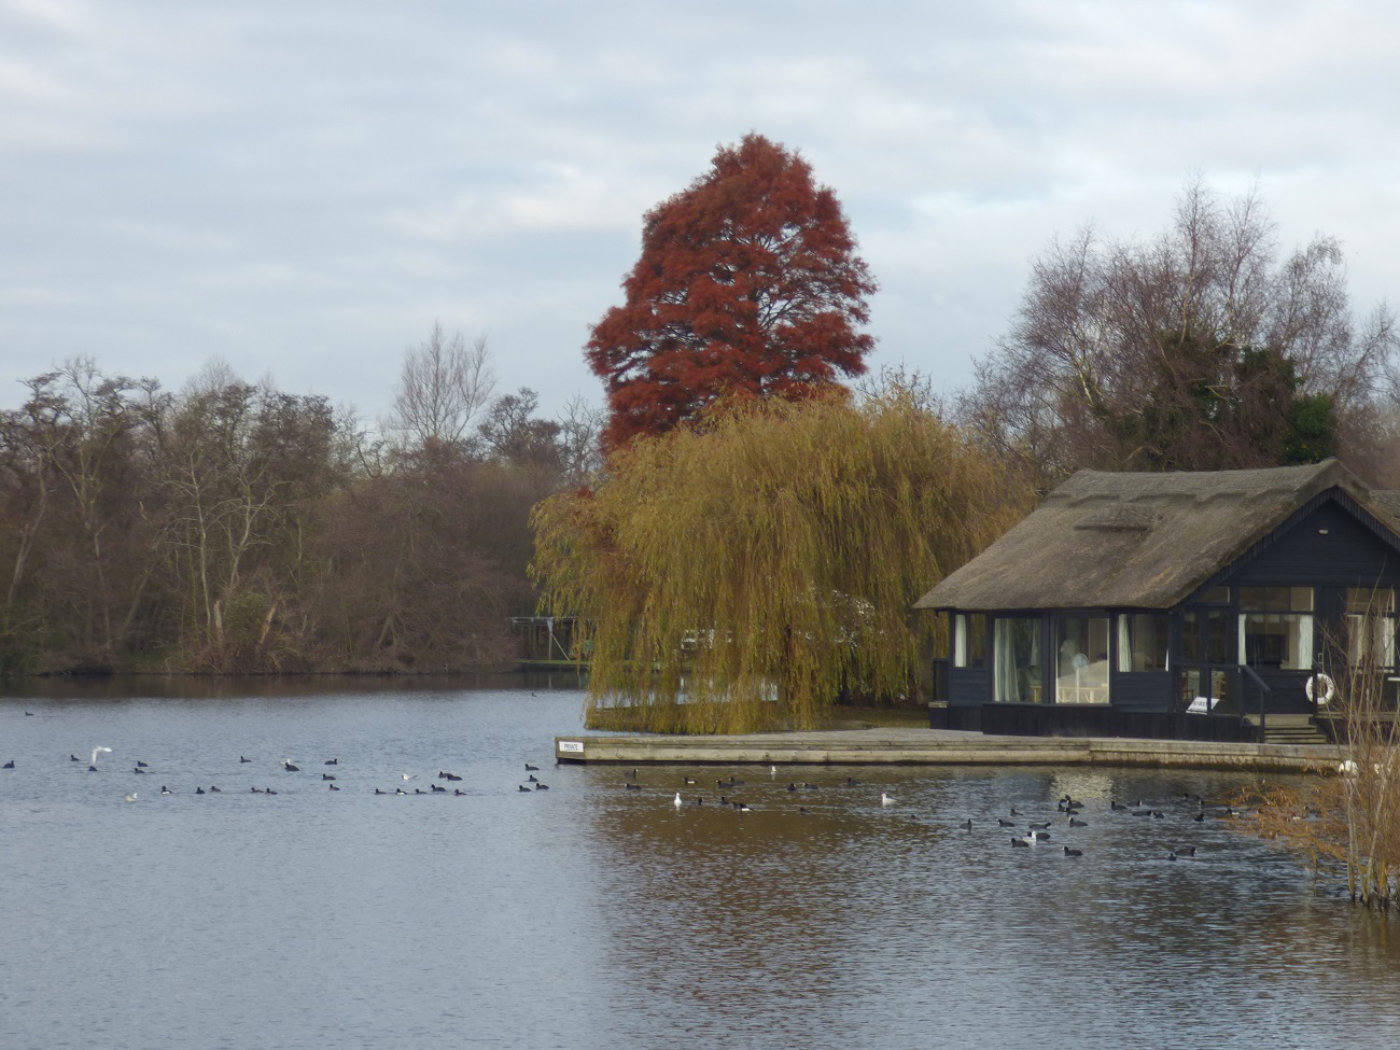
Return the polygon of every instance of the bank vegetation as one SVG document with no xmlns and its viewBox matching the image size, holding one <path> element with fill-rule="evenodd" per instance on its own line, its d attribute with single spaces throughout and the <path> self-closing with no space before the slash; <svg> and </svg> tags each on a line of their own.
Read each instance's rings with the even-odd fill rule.
<svg viewBox="0 0 1400 1050">
<path fill-rule="evenodd" d="M 181 391 L 105 372 L 91 359 L 77 358 L 27 381 L 24 404 L 0 416 L 0 672 L 414 670 L 497 667 L 509 663 L 516 649 L 508 618 L 533 612 L 537 597 L 528 578 L 530 507 L 553 491 L 580 483 L 595 466 L 597 419 L 581 408 L 558 419 L 541 418 L 530 390 L 494 396 L 487 347 L 437 329 L 407 353 L 393 415 L 371 427 L 319 396 L 288 393 L 268 383 L 251 383 L 214 364 Z"/>
<path fill-rule="evenodd" d="M 1351 900 L 1362 905 L 1387 909 L 1400 903 L 1400 715 L 1389 668 L 1378 666 L 1371 656 L 1357 663 L 1343 658 L 1349 649 L 1344 640 L 1330 644 L 1338 657 L 1332 664 L 1345 670 L 1338 676 L 1336 697 L 1328 707 L 1336 709 L 1343 729 L 1344 754 L 1333 776 L 1314 778 L 1306 785 L 1265 787 L 1258 812 L 1262 832 L 1284 841 L 1308 855 L 1316 865 L 1343 874 Z M 1395 630 L 1393 617 L 1368 617 L 1361 629 L 1374 636 L 1378 630 Z"/>
</svg>

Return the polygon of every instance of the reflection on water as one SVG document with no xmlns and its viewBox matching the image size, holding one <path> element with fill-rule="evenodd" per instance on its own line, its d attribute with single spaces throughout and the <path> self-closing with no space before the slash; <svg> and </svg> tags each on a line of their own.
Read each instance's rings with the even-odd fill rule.
<svg viewBox="0 0 1400 1050">
<path fill-rule="evenodd" d="M 209 698 L 36 696 L 0 700 L 0 760 L 17 759 L 0 779 L 0 924 L 0 1046 L 367 1046 L 1033 1046 L 1057 1039 L 1078 1046 L 1391 1046 L 1400 1018 L 1391 987 L 1400 952 L 1386 920 L 1354 911 L 1287 855 L 1216 818 L 1197 823 L 1191 795 L 1228 799 L 1245 783 L 1233 775 L 1089 770 L 1009 769 L 641 768 L 631 791 L 625 769 L 549 765 L 551 736 L 579 730 L 582 694 L 514 680 L 482 689 L 447 680 L 322 693 L 264 680 Z M 1068 828 L 1054 801 L 1066 793 L 1085 801 L 1086 828 Z M 1011 848 L 1030 821 L 1051 820 L 1049 844 Z M 66 757 L 111 745 L 96 774 Z M 1110 811 L 1109 800 L 1147 803 L 1161 818 Z M 550 790 L 519 792 L 529 760 Z M 720 794 L 749 803 L 748 814 L 717 804 Z"/>
<path fill-rule="evenodd" d="M 721 1017 L 751 1039 L 778 1032 L 784 1045 L 885 1045 L 1032 1045 L 1057 1032 L 1083 1046 L 1120 1046 L 1134 1038 L 1151 1045 L 1257 1046 L 1266 1031 L 1271 1045 L 1328 1045 L 1342 1029 L 1351 1045 L 1391 1045 L 1400 1007 L 1380 990 L 1400 958 L 1384 921 L 1357 915 L 1332 895 L 1320 894 L 1292 859 L 1216 819 L 1198 825 L 1183 793 L 1226 799 L 1242 785 L 1227 776 L 1009 770 L 887 771 L 849 788 L 835 771 L 802 770 L 821 787 L 792 793 L 761 775 L 737 790 L 754 809 L 747 815 L 706 805 L 681 811 L 623 796 L 595 809 L 597 830 L 627 859 L 608 874 L 607 895 L 630 902 L 611 926 L 615 963 L 631 971 L 626 985 L 647 991 L 631 1008 L 647 1015 L 638 1032 L 674 1016 Z M 1085 801 L 1087 828 L 1068 829 L 1054 801 L 1067 792 Z M 1052 820 L 1050 843 L 1023 850 L 1009 844 L 1032 821 Z M 1111 812 L 1110 798 L 1161 805 L 1161 819 Z M 659 781 L 658 796 L 675 781 L 670 771 L 643 773 Z M 894 811 L 878 805 L 882 788 L 899 798 Z M 1196 857 L 1168 860 L 1171 851 L 1191 845 Z M 1065 857 L 1063 843 L 1083 849 L 1083 858 Z"/>
</svg>

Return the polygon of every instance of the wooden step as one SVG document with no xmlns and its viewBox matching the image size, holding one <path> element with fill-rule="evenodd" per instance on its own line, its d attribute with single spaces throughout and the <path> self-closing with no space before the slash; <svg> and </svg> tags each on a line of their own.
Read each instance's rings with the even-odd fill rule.
<svg viewBox="0 0 1400 1050">
<path fill-rule="evenodd" d="M 1325 744 L 1330 742 L 1324 733 L 1315 726 L 1301 727 L 1281 727 L 1275 728 L 1270 722 L 1266 722 L 1264 742 L 1296 745 Z"/>
<path fill-rule="evenodd" d="M 1330 744 L 1331 740 L 1315 723 L 1311 715 L 1305 713 L 1267 714 L 1265 721 L 1264 743 L 1303 745 Z M 1257 727 L 1259 723 L 1259 716 L 1251 714 L 1245 716 L 1246 721 Z"/>
</svg>

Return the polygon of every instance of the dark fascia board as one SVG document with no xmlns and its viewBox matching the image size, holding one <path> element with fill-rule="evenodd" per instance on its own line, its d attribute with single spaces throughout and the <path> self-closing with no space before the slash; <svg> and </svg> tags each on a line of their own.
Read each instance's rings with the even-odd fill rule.
<svg viewBox="0 0 1400 1050">
<path fill-rule="evenodd" d="M 929 607 L 917 609 L 921 613 L 945 613 L 951 615 L 968 615 L 1004 618 L 1028 618 L 1048 615 L 1061 616 L 1076 616 L 1111 617 L 1121 614 L 1168 615 L 1177 610 L 1179 606 L 1164 607 L 1118 606 L 1092 606 L 1068 608 L 1054 607 L 1037 607 L 1017 609 L 978 610 L 949 606 L 935 608 Z"/>
<path fill-rule="evenodd" d="M 1190 604 L 1192 598 L 1204 591 L 1220 585 L 1302 521 L 1305 517 L 1329 502 L 1334 502 L 1349 513 L 1393 551 L 1400 562 L 1400 535 L 1367 509 L 1345 487 L 1333 485 L 1308 500 L 1276 526 L 1190 592 L 1178 600 L 1177 606 Z"/>
</svg>

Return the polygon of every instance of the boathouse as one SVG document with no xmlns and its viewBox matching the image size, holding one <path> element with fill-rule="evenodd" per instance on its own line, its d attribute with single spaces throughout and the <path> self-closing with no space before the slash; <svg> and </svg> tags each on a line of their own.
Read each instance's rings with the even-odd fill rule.
<svg viewBox="0 0 1400 1050">
<path fill-rule="evenodd" d="M 1400 492 L 1371 490 L 1334 459 L 1311 466 L 1211 472 L 1127 473 L 1080 471 L 1048 495 L 1033 513 L 923 596 L 915 607 L 947 615 L 949 645 L 934 724 L 999 733 L 1130 736 L 1228 740 L 1307 738 L 1329 728 L 1344 660 L 1381 667 L 1392 691 L 1396 685 L 1396 598 L 1400 583 Z"/>
</svg>

